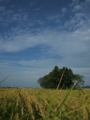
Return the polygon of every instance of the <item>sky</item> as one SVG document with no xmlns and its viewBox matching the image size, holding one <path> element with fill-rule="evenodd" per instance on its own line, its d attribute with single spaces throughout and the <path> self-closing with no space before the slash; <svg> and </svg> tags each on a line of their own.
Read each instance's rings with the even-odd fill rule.
<svg viewBox="0 0 90 120">
<path fill-rule="evenodd" d="M 56 65 L 60 68 L 65 67 L 71 68 L 74 74 L 79 74 L 84 76 L 85 85 L 90 85 L 90 0 L 0 0 L 0 81 L 9 75 L 11 76 L 0 85 L 6 87 L 10 86 L 19 87 L 32 87 L 36 88 L 40 87 L 37 81 L 40 77 L 42 77 L 47 74 L 53 70 Z"/>
</svg>

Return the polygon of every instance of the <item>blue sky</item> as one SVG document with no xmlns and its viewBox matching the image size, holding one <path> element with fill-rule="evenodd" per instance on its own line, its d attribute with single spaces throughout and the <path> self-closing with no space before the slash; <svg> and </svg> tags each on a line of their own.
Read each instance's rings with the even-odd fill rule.
<svg viewBox="0 0 90 120">
<path fill-rule="evenodd" d="M 29 87 L 39 87 L 37 80 L 50 72 L 56 65 L 60 68 L 64 66 L 72 69 L 74 74 L 79 74 L 84 76 L 85 84 L 86 85 L 90 85 L 90 29 L 90 0 L 0 0 L 0 80 L 4 79 L 6 76 L 11 75 L 7 80 L 2 83 L 2 86 L 6 86 Z"/>
</svg>

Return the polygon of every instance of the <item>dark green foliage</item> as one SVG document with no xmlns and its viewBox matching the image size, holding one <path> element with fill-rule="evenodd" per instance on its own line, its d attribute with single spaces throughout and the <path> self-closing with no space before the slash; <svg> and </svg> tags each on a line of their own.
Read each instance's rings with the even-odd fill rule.
<svg viewBox="0 0 90 120">
<path fill-rule="evenodd" d="M 84 85 L 84 79 L 83 81 L 84 76 L 77 74 L 73 74 L 73 81 L 77 80 L 78 81 L 76 87 L 78 88 L 79 87 L 83 87 Z"/>
<path fill-rule="evenodd" d="M 84 77 L 78 74 L 73 74 L 73 71 L 72 70 L 67 68 L 68 67 L 64 67 L 61 69 L 59 69 L 56 65 L 53 70 L 48 74 L 43 77 L 38 79 L 38 82 L 42 88 L 48 88 L 53 89 L 57 88 L 59 82 L 63 72 L 64 70 L 64 74 L 62 78 L 61 82 L 59 86 L 59 89 L 63 88 L 61 89 L 67 89 L 71 87 L 73 83 L 73 82 L 77 80 L 78 82 L 77 81 L 77 86 L 83 85 L 84 83 L 83 79 L 82 78 Z"/>
</svg>

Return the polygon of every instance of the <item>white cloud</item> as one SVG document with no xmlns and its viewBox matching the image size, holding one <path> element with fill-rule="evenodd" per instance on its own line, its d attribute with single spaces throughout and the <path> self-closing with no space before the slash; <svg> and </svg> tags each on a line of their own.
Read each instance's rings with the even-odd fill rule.
<svg viewBox="0 0 90 120">
<path fill-rule="evenodd" d="M 57 62 L 57 65 L 59 61 L 51 58 L 47 59 L 41 60 L 35 60 L 23 61 L 17 62 L 23 66 L 28 66 L 32 68 L 44 68 L 42 67 L 47 68 L 48 65 L 50 69 L 51 68 L 52 68 L 53 65 L 54 67 Z"/>
<path fill-rule="evenodd" d="M 15 66 L 15 62 L 13 61 L 5 61 L 1 62 L 0 60 L 0 63 L 3 63 L 1 64 L 0 65 L 0 80 L 4 79 L 6 76 L 10 75 L 10 76 L 7 80 L 3 82 L 2 86 L 9 86 L 13 85 L 11 86 L 22 87 L 39 87 L 39 84 L 37 84 L 37 80 L 41 77 L 42 77 L 46 74 L 48 74 L 51 70 L 52 69 L 44 68 L 38 68 L 34 67 L 36 68 L 25 67 Z"/>
<path fill-rule="evenodd" d="M 2 76 L 6 76 L 11 72 L 13 71 L 13 79 L 16 75 L 17 80 L 19 78 L 20 80 L 25 82 L 25 76 L 28 76 L 26 77 L 26 81 L 31 80 L 31 82 L 36 82 L 36 80 L 44 75 L 49 73 L 53 68 L 56 65 L 60 67 L 66 66 L 72 68 L 72 71 L 73 69 L 75 73 L 81 74 L 89 77 L 90 79 L 90 63 L 89 65 L 90 57 L 90 22 L 89 18 L 90 18 L 87 7 L 83 7 L 83 4 L 78 5 L 78 1 L 74 0 L 73 1 L 70 7 L 72 7 L 71 11 L 73 11 L 69 20 L 65 21 L 64 20 L 64 24 L 61 24 L 61 19 L 62 21 L 61 15 L 57 14 L 58 15 L 46 15 L 46 19 L 44 20 L 48 20 L 48 22 L 52 21 L 57 22 L 55 21 L 59 21 L 57 28 L 52 28 L 48 27 L 44 28 L 45 27 L 44 21 L 40 19 L 33 20 L 29 19 L 30 21 L 28 25 L 30 29 L 23 29 L 19 27 L 13 28 L 9 31 L 2 37 L 1 35 L 0 38 L 0 52 L 10 52 L 8 53 L 22 51 L 28 48 L 34 47 L 41 44 L 48 46 L 47 49 L 48 49 L 49 46 L 51 48 L 49 50 L 44 49 L 44 53 L 46 51 L 48 55 L 57 55 L 62 57 L 60 58 L 46 58 L 37 60 L 37 57 L 32 60 L 26 60 L 21 58 L 21 60 L 15 61 L 0 61 L 0 75 Z M 8 16 L 4 23 L 12 22 L 17 21 L 27 20 L 28 16 L 28 15 L 25 11 L 19 10 L 18 13 L 13 13 L 15 12 L 11 10 L 7 10 L 9 11 L 3 12 L 3 16 L 1 20 L 3 23 L 4 17 L 7 13 L 9 15 Z M 37 24 L 44 26 L 44 27 L 40 27 L 35 29 L 34 25 L 39 25 Z M 64 8 L 66 7 L 62 8 L 62 15 L 68 9 Z M 36 3 L 30 3 L 32 7 Z M 32 28 L 37 31 L 33 32 L 31 28 Z M 1 11 L 5 9 L 1 8 Z M 14 65 L 18 64 L 16 67 Z M 18 70 L 20 72 L 17 72 L 17 68 Z M 5 73 L 4 75 L 1 73 Z M 81 10 L 78 12 L 76 11 Z M 84 9 L 81 8 L 86 8 Z"/>
<path fill-rule="evenodd" d="M 86 0 L 86 2 L 90 2 L 90 0 Z"/>
<path fill-rule="evenodd" d="M 60 10 L 64 13 L 65 13 L 67 9 L 64 7 Z"/>
<path fill-rule="evenodd" d="M 90 17 L 88 13 L 86 16 L 86 13 L 85 13 L 81 11 L 82 12 L 75 12 L 73 16 L 71 16 L 71 18 L 67 21 L 65 22 L 63 27 L 66 28 L 70 29 L 71 30 L 75 30 L 73 31 L 77 30 L 81 30 L 80 31 L 89 29 L 90 22 L 88 18 Z"/>
<path fill-rule="evenodd" d="M 0 2 L 4 1 L 6 0 L 0 0 Z"/>
<path fill-rule="evenodd" d="M 50 46 L 58 53 L 62 55 L 63 54 L 71 55 L 77 53 L 81 53 L 88 50 L 86 49 L 89 49 L 89 43 L 88 45 L 89 39 L 89 35 L 90 37 L 89 30 L 83 31 L 78 30 L 74 32 L 60 32 L 62 33 L 58 32 L 60 31 L 54 30 L 51 31 L 47 29 L 35 35 L 31 34 L 25 34 L 25 33 L 22 35 L 13 36 L 13 35 L 9 38 L 4 42 L 3 38 L 0 39 L 1 44 L 0 45 L 0 51 L 13 52 L 20 51 L 30 47 L 33 47 L 39 44 L 46 44 Z"/>
<path fill-rule="evenodd" d="M 6 10 L 4 6 L 1 6 L 0 9 L 1 13 L 0 14 L 0 22 L 1 20 L 0 24 L 4 26 L 7 26 L 11 23 L 16 24 L 13 22 L 17 22 L 17 24 L 23 22 L 24 21 L 25 22 L 27 20 L 28 16 L 27 12 L 23 9 L 18 9 L 16 13 L 16 11 L 13 10 L 15 9 L 10 9 Z"/>
<path fill-rule="evenodd" d="M 71 4 L 68 5 L 72 7 L 78 4 L 79 0 L 72 0 Z"/>
<path fill-rule="evenodd" d="M 47 15 L 46 19 L 52 21 L 57 22 L 58 20 L 58 18 L 59 20 L 61 16 L 59 15 L 54 14 L 56 15 L 51 16 L 53 15 Z M 60 24 L 60 19 L 59 22 Z"/>
<path fill-rule="evenodd" d="M 82 9 L 82 6 L 78 5 L 77 5 L 75 6 L 74 7 L 74 11 L 77 11 Z"/>
<path fill-rule="evenodd" d="M 40 9 L 41 8 L 36 8 L 35 11 L 39 11 Z"/>
<path fill-rule="evenodd" d="M 30 2 L 30 5 L 31 7 L 37 3 L 35 2 Z"/>
<path fill-rule="evenodd" d="M 88 67 L 83 67 L 73 66 L 73 63 L 75 66 L 75 63 L 73 62 L 77 61 L 77 58 L 71 58 L 71 60 L 67 58 L 64 58 L 66 59 L 60 61 L 60 59 L 56 60 L 54 59 L 38 60 L 21 61 L 18 61 L 18 63 L 22 65 L 21 67 L 17 66 L 15 66 L 13 61 L 6 61 L 8 62 L 4 61 L 3 64 L 4 65 L 5 63 L 7 67 L 3 66 L 2 67 L 0 70 L 0 79 L 6 78 L 4 77 L 10 75 L 11 75 L 9 79 L 6 81 L 5 82 L 8 86 L 12 85 L 15 86 L 19 86 L 19 87 L 23 86 L 24 83 L 24 87 L 27 86 L 37 86 L 37 87 L 40 85 L 36 84 L 38 79 L 41 77 L 42 77 L 47 74 L 52 70 L 53 70 L 54 66 L 56 65 L 60 68 L 62 68 L 64 66 L 72 69 L 73 71 L 73 73 L 78 74 L 85 76 L 84 81 L 85 79 L 86 84 L 90 84 L 88 83 L 90 78 L 90 72 L 89 74 L 90 68 Z M 78 63 L 79 62 L 80 64 L 80 61 L 76 62 Z M 5 68 L 5 69 L 2 68 L 6 67 Z M 19 84 L 16 84 L 17 83 Z"/>
<path fill-rule="evenodd" d="M 18 12 L 20 13 L 13 14 L 11 20 L 12 21 L 19 21 L 17 22 L 24 20 L 26 20 L 28 18 L 27 14 L 26 14 L 22 12 Z"/>
<path fill-rule="evenodd" d="M 0 6 L 0 12 L 4 11 L 5 9 L 5 7 L 4 6 Z"/>
</svg>

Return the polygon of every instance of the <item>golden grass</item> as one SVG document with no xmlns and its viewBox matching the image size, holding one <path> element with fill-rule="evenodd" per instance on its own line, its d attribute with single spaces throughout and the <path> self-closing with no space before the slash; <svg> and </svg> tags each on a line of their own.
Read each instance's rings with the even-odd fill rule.
<svg viewBox="0 0 90 120">
<path fill-rule="evenodd" d="M 46 115 L 51 98 L 55 90 L 45 89 L 9 89 L 2 89 L 1 87 L 0 92 L 0 120 L 43 120 L 43 119 Z M 61 110 L 59 115 L 55 117 L 55 120 L 90 120 L 90 90 L 85 90 L 79 89 L 81 90 L 72 90 L 72 91 L 67 100 L 63 106 Z M 48 120 L 52 120 L 51 119 L 56 111 L 57 111 L 58 107 L 63 100 L 68 91 L 69 90 L 56 90 L 57 96 L 55 99 L 53 106 L 53 107 L 50 113 L 49 118 Z"/>
</svg>

